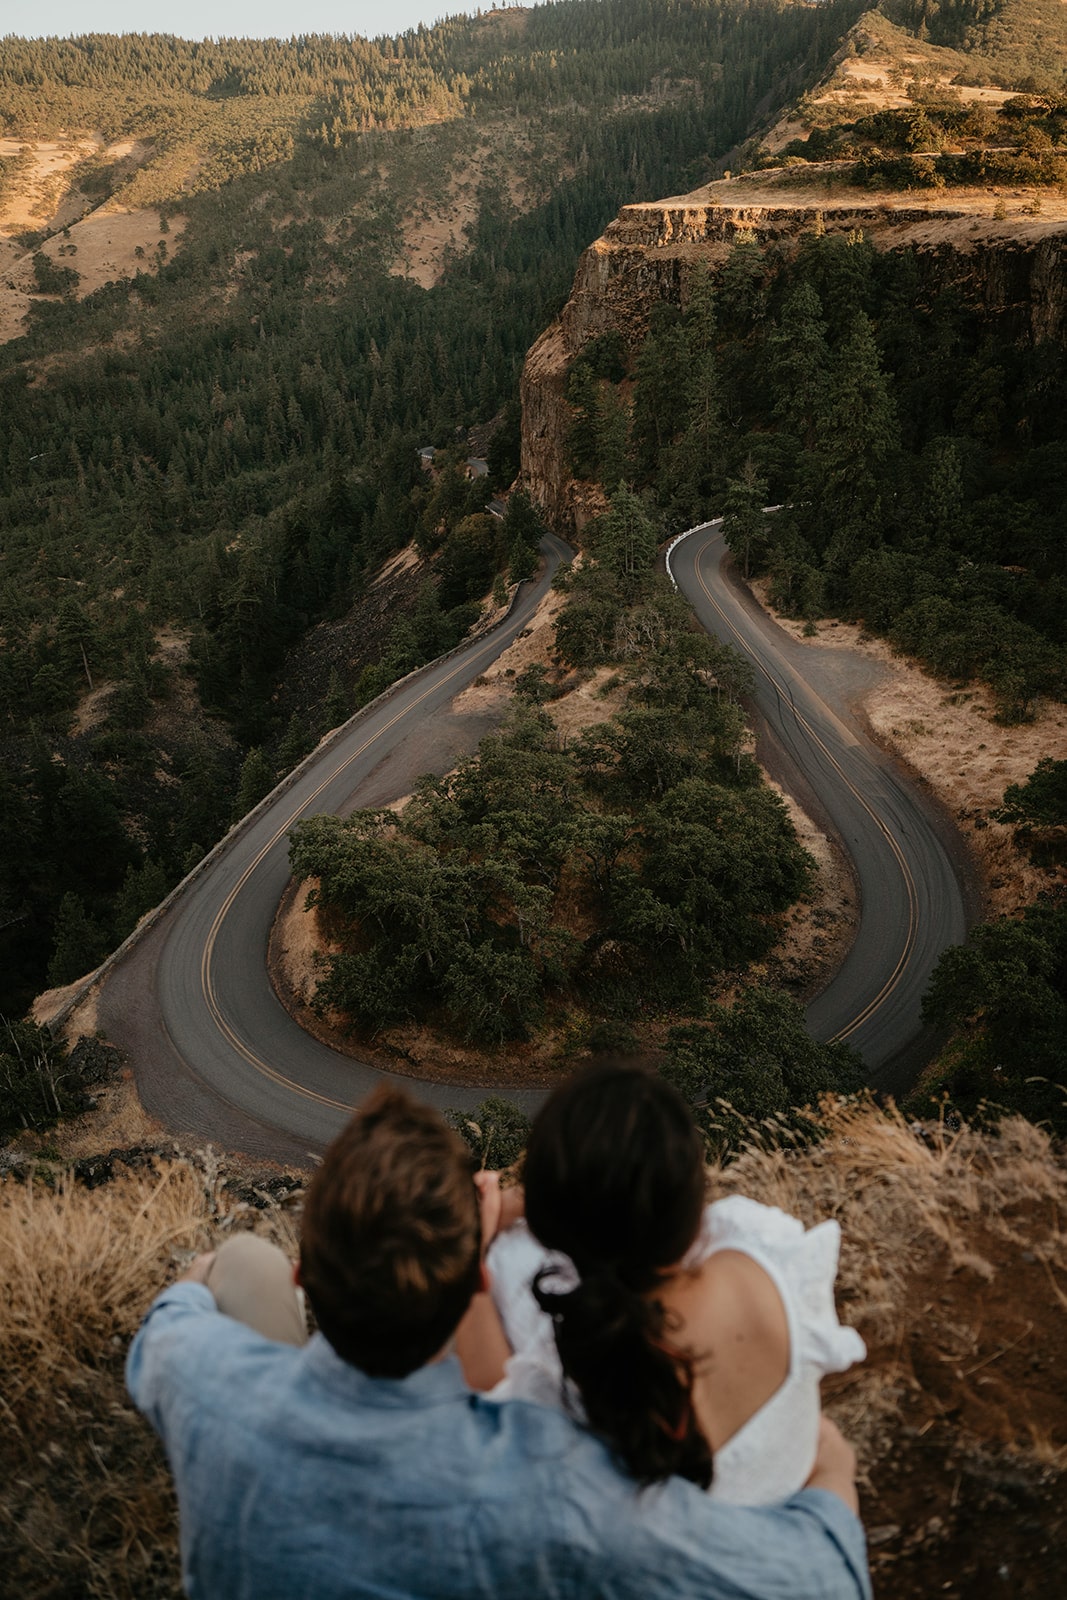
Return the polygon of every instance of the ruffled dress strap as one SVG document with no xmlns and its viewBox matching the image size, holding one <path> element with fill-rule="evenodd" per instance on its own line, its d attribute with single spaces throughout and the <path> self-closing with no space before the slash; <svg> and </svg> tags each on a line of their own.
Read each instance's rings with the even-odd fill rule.
<svg viewBox="0 0 1067 1600">
<path fill-rule="evenodd" d="M 791 1347 L 790 1371 L 802 1361 L 818 1369 L 820 1374 L 843 1371 L 866 1356 L 866 1346 L 856 1330 L 839 1323 L 834 1294 L 841 1242 L 840 1225 L 832 1218 L 809 1229 L 799 1220 L 786 1212 L 739 1195 L 730 1195 L 706 1206 L 699 1234 L 682 1265 L 693 1268 L 721 1249 L 737 1250 L 751 1257 L 767 1271 L 782 1297 L 790 1325 Z"/>
</svg>

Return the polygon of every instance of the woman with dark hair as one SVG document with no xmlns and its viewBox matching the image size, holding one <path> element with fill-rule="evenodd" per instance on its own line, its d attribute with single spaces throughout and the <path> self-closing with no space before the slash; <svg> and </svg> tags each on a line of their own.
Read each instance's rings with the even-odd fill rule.
<svg viewBox="0 0 1067 1600">
<path fill-rule="evenodd" d="M 785 1213 L 735 1195 L 707 1206 L 703 1143 L 682 1098 L 656 1073 L 608 1064 L 581 1074 L 556 1090 L 534 1120 L 525 1157 L 525 1220 L 499 1234 L 487 1257 L 493 1293 L 513 1354 L 496 1395 L 564 1405 L 580 1412 L 640 1483 L 683 1475 L 731 1503 L 754 1505 L 786 1498 L 806 1482 L 815 1459 L 821 1418 L 819 1380 L 826 1371 L 842 1370 L 866 1354 L 859 1335 L 838 1323 L 832 1297 L 840 1235 L 835 1221 L 810 1230 Z"/>
</svg>

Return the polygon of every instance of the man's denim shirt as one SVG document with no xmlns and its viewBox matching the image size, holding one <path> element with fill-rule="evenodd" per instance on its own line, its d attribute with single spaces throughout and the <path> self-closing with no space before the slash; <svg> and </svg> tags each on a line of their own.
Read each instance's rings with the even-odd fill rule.
<svg viewBox="0 0 1067 1600">
<path fill-rule="evenodd" d="M 328 1600 L 371 1596 L 381 1600 L 729 1600 L 870 1600 L 862 1528 L 838 1497 L 823 1491 L 804 1491 L 779 1507 L 755 1510 L 719 1506 L 682 1479 L 642 1492 L 616 1469 L 604 1447 L 558 1412 L 519 1401 L 495 1403 L 471 1394 L 453 1357 L 430 1365 L 402 1380 L 371 1379 L 342 1361 L 319 1335 L 302 1349 L 276 1344 L 218 1312 L 207 1288 L 184 1282 L 158 1296 L 128 1354 L 129 1392 L 164 1440 L 178 1490 L 184 1583 L 194 1600 Z"/>
</svg>

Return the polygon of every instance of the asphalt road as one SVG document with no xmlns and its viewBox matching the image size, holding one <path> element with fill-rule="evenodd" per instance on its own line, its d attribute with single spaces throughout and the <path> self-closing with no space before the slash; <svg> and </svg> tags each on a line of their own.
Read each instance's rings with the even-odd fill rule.
<svg viewBox="0 0 1067 1600">
<path fill-rule="evenodd" d="M 336 1052 L 309 1035 L 289 1016 L 273 991 L 265 965 L 272 922 L 289 878 L 288 833 L 298 818 L 384 804 L 409 791 L 417 777 L 428 771 L 446 772 L 474 749 L 493 723 L 483 718 L 454 714 L 449 704 L 527 625 L 570 547 L 550 536 L 541 547 L 548 559 L 539 579 L 526 586 L 509 621 L 436 666 L 430 667 L 384 701 L 358 717 L 184 891 L 103 982 L 97 1005 L 97 1024 L 133 1061 L 139 1094 L 147 1110 L 173 1131 L 276 1159 L 303 1160 L 326 1144 L 372 1085 L 387 1074 Z M 489 1090 L 417 1083 L 419 1095 L 441 1106 L 474 1107 Z M 412 1078 L 396 1076 L 396 1082 L 414 1088 Z"/>
<path fill-rule="evenodd" d="M 862 1054 L 871 1085 L 898 1094 L 909 1087 L 929 1054 L 931 1039 L 920 1023 L 920 1001 L 943 948 L 962 941 L 969 919 L 960 861 L 953 859 L 953 832 L 929 797 L 866 735 L 849 704 L 863 684 L 852 657 L 844 671 L 842 653 L 795 640 L 769 618 L 744 586 L 729 580 L 720 525 L 715 522 L 684 537 L 669 553 L 669 571 L 706 629 L 745 654 L 755 668 L 759 759 L 833 835 L 851 858 L 860 889 L 860 918 L 856 937 L 838 973 L 806 1010 L 809 1029 L 817 1039 L 844 1038 Z"/>
<path fill-rule="evenodd" d="M 382 805 L 402 794 L 426 771 L 447 771 L 474 748 L 491 723 L 452 711 L 451 702 L 526 626 L 569 547 L 550 537 L 547 568 L 525 591 L 508 623 L 427 671 L 357 718 L 193 880 L 104 979 L 97 1000 L 97 1025 L 133 1060 L 141 1102 L 170 1130 L 259 1156 L 302 1162 L 318 1153 L 373 1084 L 389 1074 L 331 1050 L 301 1029 L 280 1004 L 266 973 L 269 932 L 288 879 L 288 832 L 303 815 Z M 671 571 L 705 627 L 748 654 L 757 666 L 760 758 L 842 844 L 855 863 L 862 899 L 859 933 L 839 972 L 807 1012 L 816 1037 L 845 1037 L 863 1054 L 872 1085 L 897 1091 L 909 1085 L 929 1046 L 919 1023 L 919 1001 L 941 949 L 962 939 L 967 919 L 959 880 L 950 857 L 951 836 L 927 801 L 862 732 L 847 704 L 857 688 L 855 657 L 843 676 L 841 654 L 799 644 L 770 621 L 744 588 L 726 581 L 719 527 L 712 525 L 685 538 L 670 554 Z M 488 1092 L 395 1077 L 439 1106 L 472 1107 Z M 536 1103 L 536 1094 L 515 1094 L 519 1103 Z"/>
</svg>

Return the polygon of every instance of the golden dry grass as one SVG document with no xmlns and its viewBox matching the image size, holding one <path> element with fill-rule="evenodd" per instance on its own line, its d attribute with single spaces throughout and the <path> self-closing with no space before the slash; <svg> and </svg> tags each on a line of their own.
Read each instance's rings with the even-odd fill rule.
<svg viewBox="0 0 1067 1600">
<path fill-rule="evenodd" d="M 986 1366 L 983 1336 L 1000 1353 L 989 1357 L 989 1365 L 1007 1355 L 1010 1338 L 996 1317 L 992 1284 L 1008 1302 L 1022 1260 L 1046 1279 L 1046 1293 L 1037 1297 L 1017 1279 L 1015 1299 L 1028 1355 L 1042 1344 L 1040 1322 L 1057 1303 L 1060 1320 L 1067 1301 L 1067 1167 L 1047 1133 L 1020 1118 L 1006 1119 L 996 1131 L 911 1124 L 896 1110 L 846 1103 L 827 1108 L 827 1137 L 822 1144 L 802 1148 L 753 1146 L 736 1162 L 711 1174 L 716 1191 L 746 1193 L 813 1223 L 831 1216 L 840 1221 L 843 1239 L 837 1297 L 847 1319 L 861 1329 L 872 1358 L 835 1386 L 834 1414 L 856 1444 L 867 1473 L 885 1452 L 893 1435 L 886 1422 L 900 1411 L 905 1392 L 925 1388 L 907 1349 L 913 1340 L 957 1352 L 953 1380 L 963 1384 Z M 1018 1395 L 1010 1441 L 1000 1427 L 997 1441 L 1019 1454 L 1067 1466 L 1067 1435 L 1054 1444 L 1040 1430 L 1026 1394 Z M 930 1306 L 931 1286 L 952 1285 L 953 1293 Z M 968 1373 L 966 1347 L 973 1345 L 978 1366 Z M 1067 1390 L 1059 1405 L 1058 1428 L 1067 1418 Z M 951 1297 L 951 1316 L 943 1315 L 941 1301 Z"/>
<path fill-rule="evenodd" d="M 137 1600 L 179 1594 L 173 1497 L 161 1450 L 125 1397 L 122 1373 L 127 1345 L 154 1293 L 196 1253 L 234 1226 L 248 1225 L 250 1208 L 227 1193 L 218 1163 L 210 1155 L 193 1162 L 178 1160 L 120 1176 L 105 1187 L 88 1191 L 66 1174 L 55 1182 L 6 1180 L 0 1187 L 0 1560 L 6 1592 L 35 1596 Z M 283 1214 L 267 1210 L 258 1226 L 292 1249 L 292 1230 Z"/>
</svg>

